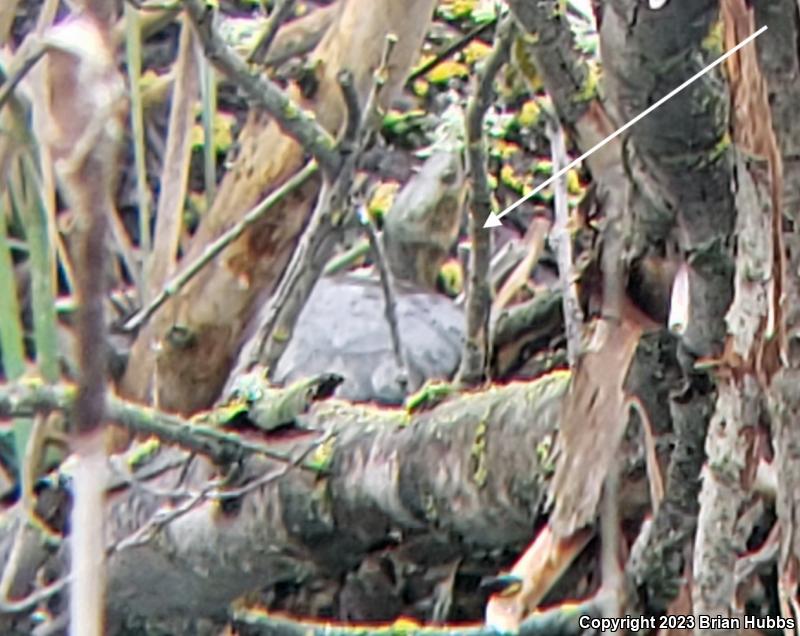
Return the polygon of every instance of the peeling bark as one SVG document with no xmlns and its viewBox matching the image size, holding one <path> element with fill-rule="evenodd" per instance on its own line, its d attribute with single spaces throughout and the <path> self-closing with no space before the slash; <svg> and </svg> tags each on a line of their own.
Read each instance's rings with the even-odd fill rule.
<svg viewBox="0 0 800 636">
<path fill-rule="evenodd" d="M 759 60 L 766 82 L 773 127 L 777 138 L 781 167 L 780 209 L 778 229 L 782 245 L 777 255 L 783 258 L 785 265 L 780 309 L 781 329 L 785 337 L 782 365 L 775 374 L 766 390 L 772 417 L 772 428 L 778 486 L 776 506 L 781 532 L 781 545 L 779 561 L 779 590 L 782 610 L 785 616 L 798 615 L 791 610 L 798 596 L 797 574 L 800 563 L 800 509 L 797 502 L 797 494 L 800 488 L 800 395 L 800 348 L 797 343 L 800 331 L 800 226 L 800 124 L 795 113 L 800 97 L 800 55 L 797 44 L 800 33 L 800 13 L 796 2 L 781 0 L 767 5 L 756 4 L 754 8 L 757 23 L 768 24 L 770 37 L 759 45 Z"/>
</svg>

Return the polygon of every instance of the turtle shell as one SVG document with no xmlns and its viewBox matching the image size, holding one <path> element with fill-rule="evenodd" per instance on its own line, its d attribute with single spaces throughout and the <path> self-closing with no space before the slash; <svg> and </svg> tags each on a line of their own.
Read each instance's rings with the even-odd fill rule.
<svg viewBox="0 0 800 636">
<path fill-rule="evenodd" d="M 300 315 L 289 344 L 272 375 L 274 381 L 285 384 L 301 378 L 322 373 L 336 373 L 345 379 L 336 391 L 336 396 L 353 401 L 375 401 L 391 404 L 401 403 L 409 392 L 416 390 L 428 379 L 450 379 L 459 365 L 464 337 L 464 318 L 462 310 L 450 299 L 442 295 L 397 283 L 396 307 L 400 336 L 408 368 L 408 383 L 404 383 L 392 346 L 389 326 L 385 314 L 384 295 L 379 281 L 354 274 L 320 279 Z"/>
</svg>

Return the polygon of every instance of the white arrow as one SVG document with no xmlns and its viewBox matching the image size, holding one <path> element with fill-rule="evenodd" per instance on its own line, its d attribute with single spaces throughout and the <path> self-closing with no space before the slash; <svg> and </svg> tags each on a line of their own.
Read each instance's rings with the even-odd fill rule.
<svg viewBox="0 0 800 636">
<path fill-rule="evenodd" d="M 677 87 L 604 139 L 547 179 L 530 192 L 499 213 L 491 212 L 484 225 L 484 228 L 496 227 L 501 225 L 501 218 L 516 208 L 553 182 L 561 177 L 588 157 L 665 103 L 709 71 L 723 62 L 737 51 L 751 42 L 768 29 L 765 25 L 728 51 L 716 60 Z"/>
</svg>

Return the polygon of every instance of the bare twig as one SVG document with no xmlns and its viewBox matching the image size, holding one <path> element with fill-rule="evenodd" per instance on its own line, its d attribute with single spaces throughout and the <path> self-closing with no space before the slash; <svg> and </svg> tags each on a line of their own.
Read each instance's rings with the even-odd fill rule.
<svg viewBox="0 0 800 636">
<path fill-rule="evenodd" d="M 376 265 L 379 272 L 384 298 L 385 316 L 389 327 L 394 353 L 400 372 L 402 382 L 407 388 L 409 379 L 407 362 L 401 339 L 396 308 L 397 304 L 393 277 L 387 263 L 382 244 L 370 215 L 364 210 L 362 218 Z"/>
<path fill-rule="evenodd" d="M 248 364 L 250 368 L 261 362 L 269 369 L 274 370 L 274 364 L 280 357 L 289 341 L 290 335 L 285 329 L 296 323 L 295 319 L 302 309 L 338 240 L 344 219 L 337 214 L 342 209 L 335 200 L 336 184 L 330 184 L 327 178 L 323 178 L 319 197 L 307 227 L 301 238 L 284 275 L 269 302 L 267 317 L 259 328 L 258 343 Z"/>
<path fill-rule="evenodd" d="M 311 11 L 288 22 L 282 21 L 279 29 L 264 59 L 254 59 L 252 52 L 246 61 L 267 66 L 276 66 L 292 58 L 306 54 L 318 44 L 338 13 L 339 7 L 338 3 L 333 3 L 326 6 L 320 6 Z M 182 8 L 180 0 L 173 3 L 162 3 L 159 7 L 152 3 L 144 5 L 134 0 L 128 0 L 125 6 L 142 10 L 141 23 L 142 36 L 146 37 L 159 30 L 172 21 Z M 115 26 L 115 40 L 122 41 L 126 28 L 126 21 L 123 17 Z"/>
<path fill-rule="evenodd" d="M 242 486 L 237 488 L 221 490 L 210 495 L 213 499 L 221 501 L 239 498 L 286 475 L 290 471 L 301 467 L 309 456 L 321 446 L 328 442 L 334 435 L 333 431 L 328 431 L 325 435 L 308 445 L 298 457 L 292 461 L 286 463 L 284 467 L 266 474 Z"/>
<path fill-rule="evenodd" d="M 378 236 L 369 214 L 364 213 L 363 217 L 369 241 L 379 273 L 384 296 L 385 308 L 385 314 L 389 327 L 394 351 L 399 368 L 402 382 L 407 386 L 409 379 L 407 361 L 400 336 L 398 320 L 396 310 L 396 298 L 392 274 L 388 266 L 382 244 Z M 365 111 L 367 117 L 373 117 L 380 92 L 385 80 L 384 75 L 389 63 L 393 47 L 396 42 L 393 38 L 388 38 L 378 72 L 369 97 Z M 369 123 L 365 123 L 364 136 L 362 140 L 362 149 L 367 143 L 367 137 L 371 134 L 372 128 Z"/>
<path fill-rule="evenodd" d="M 494 95 L 494 78 L 508 58 L 514 30 L 513 20 L 508 15 L 501 22 L 498 28 L 494 48 L 485 65 L 478 73 L 473 94 L 469 100 L 466 117 L 467 151 L 471 182 L 470 233 L 472 248 L 470 255 L 469 282 L 467 292 L 466 325 L 466 335 L 463 355 L 457 377 L 459 382 L 469 385 L 480 383 L 485 379 L 490 353 L 489 325 L 491 308 L 491 290 L 489 286 L 489 267 L 491 247 L 491 233 L 483 229 L 483 224 L 491 209 L 491 192 L 486 171 L 486 155 L 483 136 L 483 121 Z"/>
<path fill-rule="evenodd" d="M 549 219 L 538 214 L 531 221 L 524 240 L 525 252 L 523 257 L 514 268 L 497 293 L 491 308 L 491 314 L 494 321 L 518 292 L 527 285 L 530 279 L 530 275 L 538 263 L 544 251 L 547 236 L 551 226 Z"/>
<path fill-rule="evenodd" d="M 294 8 L 295 0 L 281 0 L 273 10 L 269 17 L 268 21 L 254 48 L 246 60 L 250 63 L 261 64 L 266 57 L 282 24 L 286 21 L 291 14 Z"/>
<path fill-rule="evenodd" d="M 206 247 L 200 256 L 166 284 L 162 290 L 147 306 L 126 322 L 123 328 L 128 331 L 132 331 L 140 327 L 171 297 L 177 294 L 189 281 L 231 243 L 239 237 L 275 205 L 291 192 L 304 183 L 317 172 L 318 168 L 317 162 L 312 160 L 295 175 L 284 183 L 281 187 L 273 191 L 262 201 L 244 215 L 240 221 Z"/>
<path fill-rule="evenodd" d="M 351 247 L 340 254 L 334 257 L 328 262 L 323 271 L 323 276 L 328 276 L 333 275 L 350 268 L 361 259 L 367 255 L 371 248 L 369 238 L 362 238 L 354 243 Z"/>
<path fill-rule="evenodd" d="M 180 496 L 188 497 L 186 501 L 175 507 L 157 510 L 145 524 L 130 535 L 110 545 L 107 549 L 107 556 L 128 549 L 145 545 L 151 541 L 157 533 L 178 518 L 186 514 L 205 501 L 210 500 L 221 501 L 239 498 L 252 491 L 276 481 L 287 474 L 290 470 L 301 467 L 310 454 L 331 437 L 331 432 L 311 444 L 295 459 L 284 466 L 277 468 L 242 486 L 234 489 L 225 489 L 225 485 L 229 481 L 230 475 L 211 481 L 194 494 L 180 493 Z"/>
<path fill-rule="evenodd" d="M 569 233 L 569 215 L 566 180 L 563 176 L 553 184 L 555 193 L 555 224 L 551 238 L 556 242 L 559 277 L 561 286 L 569 365 L 574 368 L 581 350 L 581 337 L 583 325 L 583 314 L 581 309 L 575 284 L 573 256 L 572 251 L 572 239 Z M 568 160 L 563 132 L 559 123 L 553 119 L 547 129 L 550 138 L 553 170 L 556 174 L 567 164 Z"/>
<path fill-rule="evenodd" d="M 251 101 L 267 110 L 275 119 L 283 131 L 310 152 L 326 173 L 336 174 L 341 166 L 341 159 L 335 149 L 331 136 L 308 114 L 288 97 L 272 82 L 258 74 L 250 71 L 246 63 L 237 56 L 225 43 L 213 24 L 213 14 L 202 0 L 185 0 L 185 7 L 196 29 L 208 58 L 217 68 L 239 86 Z"/>
<path fill-rule="evenodd" d="M 160 180 L 161 188 L 156 215 L 156 225 L 153 242 L 153 253 L 146 256 L 144 298 L 147 302 L 174 272 L 178 254 L 178 246 L 182 227 L 183 209 L 187 191 L 191 148 L 191 130 L 195 121 L 194 107 L 199 91 L 198 62 L 194 31 L 191 27 L 188 18 L 181 19 L 181 33 L 172 94 L 166 147 Z"/>
<path fill-rule="evenodd" d="M 26 612 L 55 595 L 61 593 L 71 582 L 71 577 L 67 576 L 59 579 L 45 586 L 21 599 L 10 601 L 0 600 L 0 613 L 6 613 L 10 614 Z"/>
<path fill-rule="evenodd" d="M 224 482 L 224 478 L 210 482 L 180 505 L 168 509 L 162 508 L 156 510 L 147 522 L 130 535 L 108 546 L 106 550 L 107 557 L 124 550 L 145 545 L 152 541 L 156 534 L 170 523 L 189 512 L 206 500 L 209 493 L 216 489 Z"/>
<path fill-rule="evenodd" d="M 406 81 L 407 86 L 413 84 L 414 81 L 423 76 L 442 62 L 465 47 L 476 38 L 482 35 L 494 27 L 498 21 L 496 17 L 474 28 L 469 32 L 448 45 L 431 59 L 415 69 L 413 69 Z"/>
<path fill-rule="evenodd" d="M 46 421 L 49 416 L 39 412 L 28 425 L 32 429 L 27 437 L 27 441 L 19 470 L 20 498 L 18 505 L 18 524 L 12 546 L 0 579 L 0 601 L 5 601 L 8 597 L 17 576 L 20 561 L 24 547 L 26 531 L 30 528 L 38 528 L 37 524 L 33 523 L 36 516 L 35 508 L 36 504 L 36 497 L 34 491 L 35 482 L 38 477 L 45 450 L 46 440 Z"/>
<path fill-rule="evenodd" d="M 192 453 L 183 454 L 179 457 L 165 463 L 153 466 L 148 464 L 147 468 L 133 474 L 124 456 L 114 455 L 109 458 L 108 467 L 112 477 L 108 484 L 107 493 L 130 487 L 135 490 L 143 492 L 154 497 L 176 499 L 191 495 L 186 489 L 171 488 L 167 489 L 154 487 L 148 484 L 148 480 L 156 478 L 164 473 L 180 467 L 184 468 L 196 456 Z"/>
<path fill-rule="evenodd" d="M 27 39 L 21 50 L 15 58 L 13 67 L 9 76 L 6 78 L 0 69 L 0 80 L 2 80 L 2 84 L 0 84 L 0 109 L 1 111 L 13 94 L 14 90 L 31 70 L 42 58 L 46 52 L 46 47 L 40 42 L 29 41 Z"/>
<path fill-rule="evenodd" d="M 218 464 L 224 465 L 250 454 L 260 454 L 275 461 L 286 462 L 292 460 L 288 456 L 264 444 L 247 440 L 236 434 L 222 429 L 196 423 L 176 416 L 124 401 L 114 396 L 108 396 L 106 407 L 106 419 L 140 436 L 154 436 L 166 443 L 175 445 L 208 457 Z M 33 413 L 57 410 L 69 411 L 74 403 L 76 392 L 74 385 L 47 385 L 37 381 L 0 384 L 0 418 L 20 417 L 30 417 Z M 309 467 L 314 472 L 320 471 Z"/>
<path fill-rule="evenodd" d="M 271 300 L 267 318 L 261 326 L 253 358 L 248 362 L 251 366 L 262 362 L 269 369 L 273 369 L 288 344 L 291 329 L 332 253 L 343 229 L 352 217 L 349 209 L 349 200 L 358 161 L 372 134 L 375 118 L 375 112 L 396 38 L 390 35 L 387 39 L 382 60 L 362 112 L 349 73 L 341 73 L 339 79 L 348 112 L 346 126 L 338 148 L 345 164 L 333 183 L 326 177 L 323 182 L 316 208 L 276 292 Z"/>
</svg>

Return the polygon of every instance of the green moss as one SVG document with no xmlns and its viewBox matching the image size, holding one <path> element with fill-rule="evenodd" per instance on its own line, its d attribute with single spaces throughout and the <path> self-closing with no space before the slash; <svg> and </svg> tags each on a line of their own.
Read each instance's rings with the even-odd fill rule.
<svg viewBox="0 0 800 636">
<path fill-rule="evenodd" d="M 437 283 L 441 288 L 444 294 L 451 298 L 455 298 L 464 291 L 464 272 L 463 267 L 457 259 L 450 259 L 441 266 L 437 279 Z M 442 397 L 447 397 L 448 394 Z"/>
<path fill-rule="evenodd" d="M 155 438 L 150 438 L 145 441 L 134 448 L 127 458 L 127 464 L 131 470 L 135 470 L 144 464 L 158 452 L 161 446 L 160 441 Z"/>
<path fill-rule="evenodd" d="M 730 134 L 726 131 L 714 147 L 709 155 L 708 160 L 709 164 L 716 162 L 731 146 L 732 142 Z"/>
<path fill-rule="evenodd" d="M 502 183 L 515 192 L 522 194 L 533 188 L 534 184 L 534 179 L 532 174 L 528 173 L 518 174 L 510 164 L 504 164 L 500 171 L 500 178 Z"/>
<path fill-rule="evenodd" d="M 446 20 L 458 20 L 470 17 L 477 4 L 476 0 L 445 0 L 438 5 L 437 9 L 437 13 Z"/>
<path fill-rule="evenodd" d="M 522 106 L 517 117 L 517 121 L 520 126 L 524 128 L 530 128 L 538 123 L 541 113 L 541 107 L 536 100 L 527 100 Z"/>
<path fill-rule="evenodd" d="M 329 469 L 335 450 L 335 436 L 331 436 L 316 448 L 306 463 L 307 466 L 319 472 L 325 472 Z"/>
<path fill-rule="evenodd" d="M 231 114 L 222 112 L 216 112 L 213 118 L 213 139 L 215 152 L 223 153 L 230 149 L 234 141 L 233 134 L 233 127 L 235 123 L 235 116 Z M 191 133 L 191 144 L 193 149 L 200 149 L 206 143 L 204 127 L 200 124 L 193 125 Z"/>
<path fill-rule="evenodd" d="M 439 64 L 430 71 L 426 77 L 429 82 L 435 85 L 446 85 L 451 79 L 458 78 L 462 79 L 468 77 L 470 70 L 468 66 L 459 62 L 453 61 L 446 61 Z"/>
<path fill-rule="evenodd" d="M 724 51 L 724 24 L 721 18 L 711 25 L 708 33 L 701 42 L 701 47 L 712 54 L 716 57 L 720 56 Z"/>
<path fill-rule="evenodd" d="M 573 101 L 577 103 L 588 102 L 597 98 L 600 75 L 599 67 L 595 64 L 588 64 L 588 72 L 587 72 L 580 90 L 573 96 Z"/>
<path fill-rule="evenodd" d="M 419 109 L 413 109 L 408 111 L 389 110 L 384 116 L 382 123 L 382 130 L 383 134 L 391 138 L 401 139 L 413 144 L 413 139 L 409 139 L 411 135 L 425 134 L 425 123 L 427 115 L 426 111 Z M 424 82 L 426 86 L 428 82 Z"/>
<path fill-rule="evenodd" d="M 430 83 L 422 79 L 417 79 L 413 84 L 412 89 L 415 95 L 419 97 L 423 97 L 427 96 L 430 91 Z"/>
<path fill-rule="evenodd" d="M 284 113 L 287 118 L 291 119 L 295 119 L 299 117 L 300 111 L 292 101 L 287 101 L 284 109 Z"/>
<path fill-rule="evenodd" d="M 534 60 L 533 49 L 538 40 L 538 36 L 530 35 L 523 35 L 516 38 L 513 45 L 512 53 L 516 68 L 525 79 L 530 89 L 534 93 L 540 91 L 543 87 L 542 80 Z"/>
<path fill-rule="evenodd" d="M 438 381 L 428 381 L 421 389 L 407 398 L 405 404 L 406 412 L 413 413 L 432 408 L 443 401 L 453 393 L 455 389 L 450 383 Z"/>
</svg>

